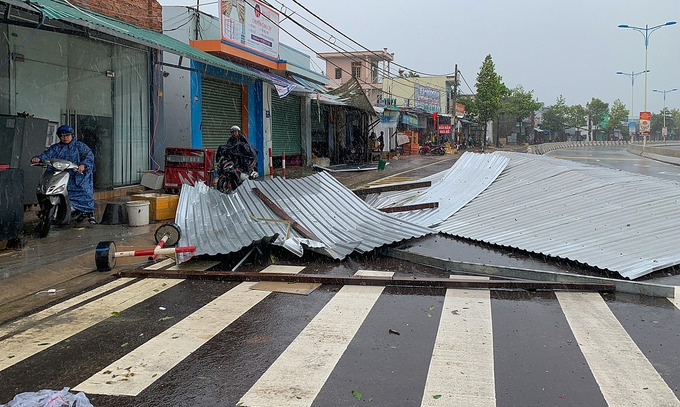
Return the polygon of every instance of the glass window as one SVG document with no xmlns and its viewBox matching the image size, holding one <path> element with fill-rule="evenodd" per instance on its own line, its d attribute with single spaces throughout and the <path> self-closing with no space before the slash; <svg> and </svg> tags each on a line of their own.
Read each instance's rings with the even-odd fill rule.
<svg viewBox="0 0 680 407">
<path fill-rule="evenodd" d="M 352 76 L 358 79 L 361 79 L 361 62 L 352 62 L 351 66 L 352 72 Z"/>
<path fill-rule="evenodd" d="M 335 79 L 341 79 L 342 77 L 342 69 L 340 68 L 336 68 L 335 71 Z"/>
</svg>

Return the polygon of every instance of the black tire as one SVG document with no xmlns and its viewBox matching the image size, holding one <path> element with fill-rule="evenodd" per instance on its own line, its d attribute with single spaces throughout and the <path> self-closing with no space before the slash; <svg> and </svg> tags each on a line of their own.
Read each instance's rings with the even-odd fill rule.
<svg viewBox="0 0 680 407">
<path fill-rule="evenodd" d="M 421 155 L 425 155 L 428 153 L 423 149 L 421 148 L 419 152 Z"/>
<path fill-rule="evenodd" d="M 181 228 L 176 223 L 172 222 L 167 222 L 158 227 L 155 232 L 154 237 L 157 245 L 161 240 L 165 234 L 168 234 L 168 239 L 165 243 L 164 247 L 171 247 L 177 244 L 181 237 Z"/>
<path fill-rule="evenodd" d="M 48 208 L 50 209 L 46 208 L 40 212 L 39 217 L 39 223 L 37 227 L 38 235 L 41 238 L 45 238 L 49 233 L 50 228 L 52 220 L 54 217 L 58 207 L 52 206 Z"/>
<path fill-rule="evenodd" d="M 230 180 L 228 176 L 223 176 L 218 179 L 217 186 L 217 190 L 223 193 L 231 193 L 233 190 L 233 184 Z"/>
<path fill-rule="evenodd" d="M 97 245 L 95 253 L 95 263 L 98 271 L 109 271 L 115 266 L 116 260 L 115 256 L 116 246 L 113 241 L 102 241 Z"/>
<path fill-rule="evenodd" d="M 435 152 L 436 155 L 443 155 L 445 154 L 445 150 L 440 148 L 441 149 L 436 149 Z"/>
</svg>

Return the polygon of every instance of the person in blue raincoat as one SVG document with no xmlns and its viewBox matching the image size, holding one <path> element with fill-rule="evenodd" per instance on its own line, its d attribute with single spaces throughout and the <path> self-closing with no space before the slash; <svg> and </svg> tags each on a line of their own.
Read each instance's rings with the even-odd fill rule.
<svg viewBox="0 0 680 407">
<path fill-rule="evenodd" d="M 60 142 L 52 145 L 42 153 L 30 159 L 32 163 L 37 163 L 43 160 L 56 158 L 70 161 L 79 166 L 76 172 L 70 177 L 67 188 L 72 209 L 72 219 L 84 215 L 87 217 L 90 223 L 96 223 L 94 215 L 95 204 L 94 197 L 93 177 L 94 163 L 94 155 L 90 148 L 84 143 L 77 140 L 73 129 L 67 125 L 62 125 L 57 130 L 57 134 L 59 138 Z"/>
</svg>

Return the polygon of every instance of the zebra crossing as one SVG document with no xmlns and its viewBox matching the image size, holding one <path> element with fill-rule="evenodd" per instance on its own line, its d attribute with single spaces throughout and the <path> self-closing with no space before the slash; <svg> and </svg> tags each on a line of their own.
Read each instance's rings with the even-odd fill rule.
<svg viewBox="0 0 680 407">
<path fill-rule="evenodd" d="M 455 289 L 407 292 L 404 288 L 365 286 L 324 287 L 304 296 L 251 289 L 255 283 L 200 282 L 178 279 L 124 279 L 119 279 L 0 328 L 0 402 L 6 402 L 19 392 L 68 386 L 86 393 L 94 405 L 169 405 L 160 393 L 169 388 L 185 390 L 171 394 L 176 405 L 306 406 L 350 405 L 362 400 L 377 405 L 436 406 L 584 405 L 597 406 L 680 406 L 676 391 L 680 384 L 680 344 L 674 347 L 680 312 L 671 300 L 657 299 L 641 305 L 637 299 L 613 301 L 595 293 L 562 292 L 534 294 Z M 140 339 L 138 345 L 106 343 L 91 347 L 91 338 L 115 328 L 131 337 L 159 320 L 168 326 Z M 159 317 L 152 311 L 180 296 L 183 309 L 174 321 Z M 298 273 L 304 268 L 279 266 L 262 272 Z M 358 275 L 392 276 L 391 272 L 360 270 Z M 82 343 L 82 350 L 68 344 Z"/>
</svg>

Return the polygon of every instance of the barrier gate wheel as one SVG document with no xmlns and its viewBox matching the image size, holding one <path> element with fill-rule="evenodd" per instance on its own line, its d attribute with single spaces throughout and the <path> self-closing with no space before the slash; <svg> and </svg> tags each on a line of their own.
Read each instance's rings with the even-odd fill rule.
<svg viewBox="0 0 680 407">
<path fill-rule="evenodd" d="M 164 235 L 168 234 L 168 238 L 164 246 L 172 247 L 180 240 L 181 236 L 181 229 L 176 223 L 172 222 L 167 222 L 157 228 L 154 235 L 155 241 L 157 245 L 160 242 Z"/>
<path fill-rule="evenodd" d="M 101 241 L 97 246 L 95 252 L 95 260 L 96 266 L 98 271 L 109 271 L 115 266 L 116 262 L 115 254 L 116 250 L 116 244 L 112 241 Z"/>
</svg>

